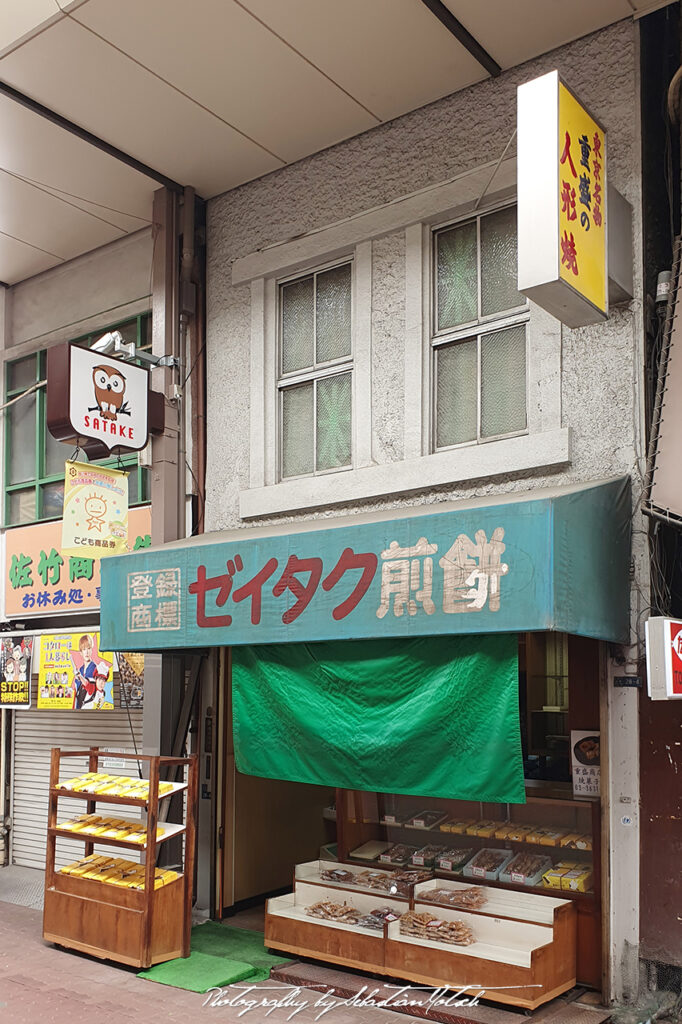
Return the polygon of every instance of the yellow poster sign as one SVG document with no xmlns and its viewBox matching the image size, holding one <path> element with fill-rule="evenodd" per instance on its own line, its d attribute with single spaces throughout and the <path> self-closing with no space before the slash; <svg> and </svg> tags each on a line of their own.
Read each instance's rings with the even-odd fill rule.
<svg viewBox="0 0 682 1024">
<path fill-rule="evenodd" d="M 561 278 L 602 312 L 607 310 L 606 226 L 605 206 L 606 160 L 606 144 L 604 131 L 579 103 L 563 83 L 559 83 L 559 153 L 559 228 L 560 260 L 559 269 Z"/>
<path fill-rule="evenodd" d="M 109 555 L 127 552 L 128 528 L 128 485 L 127 472 L 83 463 L 66 461 L 61 549 L 63 554 L 103 558 Z"/>
<path fill-rule="evenodd" d="M 99 632 L 84 632 L 47 635 L 41 636 L 37 705 L 38 709 L 112 710 L 114 706 L 113 693 L 113 655 L 99 650 Z"/>
</svg>

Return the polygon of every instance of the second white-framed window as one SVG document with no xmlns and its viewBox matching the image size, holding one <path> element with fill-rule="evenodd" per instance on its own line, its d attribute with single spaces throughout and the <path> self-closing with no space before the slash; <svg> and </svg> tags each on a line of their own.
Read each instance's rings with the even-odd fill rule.
<svg viewBox="0 0 682 1024">
<path fill-rule="evenodd" d="M 527 302 L 517 289 L 516 207 L 508 206 L 433 231 L 432 363 L 432 448 L 437 451 L 465 444 L 479 443 L 526 432 L 528 425 L 527 398 L 527 325 L 529 318 Z"/>
<path fill-rule="evenodd" d="M 353 426 L 352 407 L 353 385 L 353 260 L 345 260 L 278 283 L 278 360 L 277 383 L 279 437 L 279 476 L 282 480 L 324 473 L 351 467 L 353 460 Z"/>
</svg>

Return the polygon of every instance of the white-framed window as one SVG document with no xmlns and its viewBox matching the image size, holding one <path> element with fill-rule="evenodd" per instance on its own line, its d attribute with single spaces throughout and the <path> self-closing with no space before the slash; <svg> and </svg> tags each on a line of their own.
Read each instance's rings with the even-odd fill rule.
<svg viewBox="0 0 682 1024">
<path fill-rule="evenodd" d="M 433 233 L 431 354 L 432 364 L 432 451 L 437 451 L 526 433 L 528 428 L 527 388 L 529 311 L 527 302 L 517 289 L 516 207 L 507 206 L 436 229 Z"/>
<path fill-rule="evenodd" d="M 486 190 L 491 168 L 485 164 L 451 180 L 364 213 L 239 257 L 232 265 L 232 286 L 250 286 L 250 318 L 248 483 L 239 490 L 240 518 L 248 520 L 412 493 L 571 463 L 570 425 L 562 424 L 561 379 L 561 324 L 535 304 L 508 298 L 507 285 L 516 297 L 516 253 L 508 250 L 510 237 L 492 217 L 515 219 L 515 161 L 507 160 L 496 173 L 497 191 L 487 193 L 485 209 L 472 214 L 472 203 Z M 351 353 L 331 359 L 300 357 L 296 368 L 283 369 L 281 350 L 281 289 L 351 263 Z M 441 390 L 448 357 L 446 346 L 473 340 L 476 350 L 476 433 L 471 439 L 437 446 L 434 420 L 437 350 L 441 360 Z M 436 238 L 467 223 L 475 224 L 474 311 L 452 314 L 437 291 Z M 315 395 L 326 378 L 350 373 L 350 463 L 329 468 L 318 459 L 320 435 Z M 295 438 L 308 431 L 300 448 L 308 462 L 282 470 L 283 392 L 307 385 L 308 391 L 288 396 L 287 427 Z M 389 322 L 391 345 L 387 345 L 385 306 L 401 283 L 401 267 L 392 260 L 388 290 L 386 252 L 394 254 L 404 247 L 404 304 L 396 303 Z M 314 283 L 307 285 L 308 300 L 292 304 L 292 310 L 306 310 L 308 353 L 317 343 L 309 322 Z M 517 337 L 503 332 L 519 327 L 525 332 L 524 371 Z M 514 409 L 525 411 L 525 425 L 510 429 Z M 297 398 L 306 417 L 288 416 Z M 379 327 L 379 344 L 373 352 L 373 335 Z M 515 374 L 522 376 L 521 390 L 514 387 Z M 392 236 L 392 245 L 385 248 L 379 240 Z M 491 249 L 498 262 L 484 259 Z M 499 423 L 493 422 L 492 408 L 497 408 Z M 388 394 L 392 415 L 385 415 Z M 389 433 L 393 444 L 383 444 Z"/>
<path fill-rule="evenodd" d="M 346 259 L 278 283 L 278 355 L 277 388 L 279 450 L 279 478 L 283 480 L 326 473 L 352 467 L 353 458 L 353 260 Z"/>
</svg>

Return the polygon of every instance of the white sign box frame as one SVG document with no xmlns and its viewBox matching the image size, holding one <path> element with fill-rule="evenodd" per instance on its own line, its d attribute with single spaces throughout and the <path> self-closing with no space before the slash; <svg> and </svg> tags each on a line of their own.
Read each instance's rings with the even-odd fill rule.
<svg viewBox="0 0 682 1024">
<path fill-rule="evenodd" d="M 517 94 L 517 206 L 518 228 L 518 290 L 568 326 L 574 328 L 602 322 L 608 318 L 608 273 L 605 267 L 607 290 L 606 312 L 601 310 L 561 278 L 560 270 L 559 131 L 559 71 L 553 71 L 518 87 Z M 604 204 L 605 250 L 608 254 L 608 209 Z M 604 197 L 606 201 L 608 180 L 605 159 L 604 164 Z"/>
</svg>

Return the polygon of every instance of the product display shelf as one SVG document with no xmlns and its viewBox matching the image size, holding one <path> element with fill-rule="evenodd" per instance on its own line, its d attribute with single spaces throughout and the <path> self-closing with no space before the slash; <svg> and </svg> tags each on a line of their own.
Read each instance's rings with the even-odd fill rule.
<svg viewBox="0 0 682 1024">
<path fill-rule="evenodd" d="M 431 986 L 466 987 L 483 992 L 486 999 L 531 1010 L 549 1001 L 574 986 L 576 978 L 576 910 L 569 901 L 549 900 L 554 906 L 552 923 L 529 923 L 527 910 L 520 904 L 511 919 L 494 917 L 484 912 L 474 913 L 415 901 L 415 912 L 435 914 L 442 921 L 461 921 L 472 929 L 476 941 L 470 946 L 456 946 L 400 933 L 400 922 L 388 923 L 384 968 L 393 975 L 418 984 Z"/>
<path fill-rule="evenodd" d="M 323 871 L 340 870 L 349 870 L 349 865 L 335 862 L 317 860 L 296 865 L 294 876 L 294 885 L 300 882 L 349 893 L 354 892 L 370 894 L 388 900 L 407 904 L 410 899 L 413 886 L 409 887 L 410 892 L 406 895 L 390 892 L 364 885 L 356 881 L 338 881 L 323 879 L 321 875 Z M 393 869 L 387 869 L 380 865 L 369 864 L 365 862 L 364 869 L 383 874 L 388 880 L 394 873 Z M 360 871 L 354 871 L 355 876 L 359 875 Z"/>
<path fill-rule="evenodd" d="M 48 836 L 52 831 L 57 838 L 73 839 L 96 844 L 117 847 L 139 852 L 146 851 L 147 845 L 146 839 L 142 843 L 124 839 L 106 838 L 99 835 L 93 835 L 63 828 L 58 825 L 53 829 L 48 828 Z M 164 830 L 164 834 L 155 836 L 157 846 L 186 832 L 186 825 L 177 823 L 165 822 L 161 826 Z M 131 824 L 139 823 L 131 820 Z"/>
<path fill-rule="evenodd" d="M 532 895 L 553 896 L 560 894 L 560 898 L 565 900 L 586 901 L 593 904 L 596 895 L 593 890 L 586 892 L 558 889 L 543 885 L 531 886 L 520 883 L 510 883 L 496 879 L 487 884 L 500 890 L 522 893 L 528 893 Z M 467 885 L 476 884 L 476 880 L 466 878 L 461 871 L 457 872 L 450 872 L 435 868 L 435 880 L 450 880 L 463 881 Z"/>
<path fill-rule="evenodd" d="M 141 807 L 147 807 L 148 798 L 139 798 L 113 795 L 108 793 L 100 795 L 92 792 L 72 790 L 61 786 L 50 787 L 50 796 L 54 795 L 58 796 L 78 799 L 78 798 L 110 804 L 117 804 Z M 187 783 L 169 783 L 173 788 L 165 794 L 158 796 L 158 803 L 169 799 L 177 793 L 188 789 Z M 127 754 L 126 759 L 131 761 L 131 755 Z M 112 758 L 119 755 L 111 754 Z M 140 760 L 145 759 L 140 754 Z M 79 756 L 84 756 L 81 751 Z"/>
<path fill-rule="evenodd" d="M 498 918 L 507 918 L 535 924 L 554 925 L 556 911 L 568 903 L 557 890 L 557 896 L 541 895 L 525 891 L 515 892 L 487 885 L 476 885 L 475 888 L 484 896 L 486 901 L 480 908 L 474 909 L 466 908 L 468 914 L 481 914 Z M 414 902 L 432 907 L 451 909 L 447 904 L 431 899 L 430 894 L 438 889 L 447 889 L 454 892 L 468 890 L 474 887 L 469 881 L 449 880 L 436 877 L 416 885 L 414 891 Z"/>
<path fill-rule="evenodd" d="M 306 908 L 322 900 L 329 900 L 335 903 L 348 903 L 366 915 L 378 908 L 390 907 L 398 914 L 404 913 L 408 905 L 386 895 L 352 890 L 344 892 L 337 887 L 326 887 L 296 878 L 293 893 L 271 898 L 266 901 L 265 928 L 265 943 L 266 947 L 363 970 L 382 970 L 384 963 L 385 924 L 378 930 L 313 917 L 307 914 Z"/>
<path fill-rule="evenodd" d="M 429 890 L 446 885 L 436 878 L 416 885 L 411 902 L 415 913 L 427 913 L 442 922 L 461 922 L 471 929 L 474 941 L 468 945 L 455 945 L 400 932 L 400 919 L 385 922 L 381 931 L 315 918 L 306 913 L 306 908 L 323 899 L 350 904 L 365 914 L 376 908 L 390 906 L 398 916 L 406 912 L 410 904 L 381 893 L 375 895 L 338 885 L 326 887 L 315 880 L 319 873 L 319 861 L 297 866 L 293 893 L 267 900 L 265 923 L 265 946 L 291 954 L 376 972 L 389 977 L 428 986 L 485 990 L 485 999 L 532 1010 L 574 986 L 576 975 L 576 908 L 569 900 L 505 892 L 482 885 L 489 902 L 477 911 L 462 910 L 428 902 Z M 449 883 L 453 888 L 471 888 L 467 884 Z"/>
<path fill-rule="evenodd" d="M 115 798 L 109 794 L 79 793 L 57 787 L 62 759 L 88 757 L 88 771 L 97 772 L 100 758 L 131 760 L 131 754 L 101 752 L 94 747 L 86 751 L 63 751 L 53 747 L 51 757 L 43 930 L 43 938 L 67 948 L 141 968 L 175 958 L 190 956 L 191 908 L 195 850 L 198 777 L 196 755 L 186 758 L 137 755 L 148 766 L 149 794 L 147 799 Z M 145 851 L 145 890 L 135 890 L 63 873 L 55 869 L 55 847 L 58 836 L 78 839 L 84 843 L 84 857 L 92 854 L 94 846 L 121 847 Z M 97 804 L 122 803 L 147 807 L 146 838 L 144 844 L 68 832 L 57 827 L 59 797 L 84 796 L 87 800 L 87 813 L 94 813 Z M 186 821 L 182 824 L 161 823 L 167 833 L 157 839 L 159 802 L 158 789 L 160 772 L 166 769 L 185 771 L 187 782 L 173 786 L 176 793 L 187 788 Z M 157 849 L 163 841 L 184 835 L 184 870 L 178 877 L 159 888 L 154 889 Z"/>
</svg>

